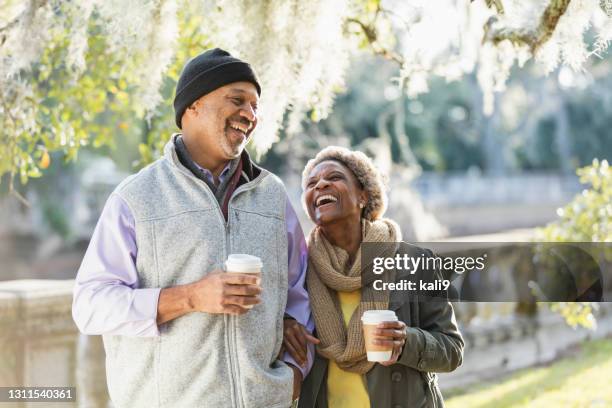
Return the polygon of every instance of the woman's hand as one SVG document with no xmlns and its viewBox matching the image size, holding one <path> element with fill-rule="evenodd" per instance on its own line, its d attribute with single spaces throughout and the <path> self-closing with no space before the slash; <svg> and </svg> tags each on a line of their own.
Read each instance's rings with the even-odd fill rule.
<svg viewBox="0 0 612 408">
<path fill-rule="evenodd" d="M 296 400 L 299 396 L 300 395 L 302 382 L 303 380 L 301 371 L 298 368 L 291 364 L 288 366 L 292 369 L 293 373 L 293 385 L 292 400 Z"/>
<path fill-rule="evenodd" d="M 291 318 L 285 318 L 283 322 L 283 343 L 279 355 L 279 359 L 286 350 L 300 366 L 305 367 L 307 363 L 307 342 L 315 344 L 319 344 L 320 340 L 315 337 L 303 326 L 295 320 Z"/>
<path fill-rule="evenodd" d="M 385 366 L 389 366 L 396 363 L 401 353 L 407 337 L 406 330 L 406 324 L 401 321 L 395 321 L 393 322 L 387 322 L 379 323 L 374 333 L 375 338 L 373 343 L 376 345 L 389 347 L 393 348 L 391 359 L 385 362 L 380 362 L 381 365 Z"/>
</svg>

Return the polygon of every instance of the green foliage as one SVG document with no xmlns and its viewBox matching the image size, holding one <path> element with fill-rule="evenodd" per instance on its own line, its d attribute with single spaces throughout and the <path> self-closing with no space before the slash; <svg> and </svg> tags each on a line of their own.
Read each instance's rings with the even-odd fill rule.
<svg viewBox="0 0 612 408">
<path fill-rule="evenodd" d="M 559 313 L 565 320 L 567 324 L 574 328 L 579 326 L 591 329 L 596 329 L 596 321 L 593 315 L 593 310 L 597 308 L 597 304 L 588 302 L 556 302 L 551 304 L 550 305 L 550 309 L 554 312 Z"/>
<path fill-rule="evenodd" d="M 180 30 L 178 42 L 178 48 L 174 59 L 167 72 L 160 91 L 163 101 L 148 118 L 139 118 L 142 122 L 142 137 L 138 148 L 141 159 L 136 165 L 140 167 L 152 162 L 159 157 L 170 134 L 178 130 L 175 125 L 174 112 L 172 103 L 176 84 L 185 61 L 196 56 L 204 50 L 212 47 L 209 38 L 203 34 L 200 27 L 203 22 L 203 17 L 189 9 L 179 11 Z"/>
<path fill-rule="evenodd" d="M 266 43 L 277 44 L 264 36 L 267 30 L 249 30 L 253 27 L 264 27 L 275 22 L 264 20 L 273 14 L 263 6 L 248 5 L 261 16 L 237 27 L 220 25 L 216 29 L 202 12 L 202 3 L 178 2 L 178 42 L 171 49 L 174 56 L 161 84 L 161 101 L 153 111 L 147 112 L 137 95 L 147 80 L 142 78 L 143 66 L 151 65 L 163 67 L 167 64 L 151 64 L 142 49 L 159 50 L 146 41 L 127 41 L 119 47 L 108 36 L 114 21 L 106 20 L 99 7 L 83 25 L 74 2 L 58 1 L 51 12 L 62 24 L 55 25 L 44 37 L 44 50 L 32 70 L 23 71 L 14 81 L 14 91 L 4 89 L 0 96 L 0 176 L 7 173 L 25 182 L 32 177 L 40 177 L 49 165 L 48 156 L 55 151 L 63 152 L 67 160 L 74 159 L 83 147 L 115 149 L 124 146 L 123 140 L 129 140 L 141 156 L 137 166 L 146 164 L 158 157 L 167 138 L 175 129 L 172 108 L 173 91 L 181 68 L 186 60 L 212 45 L 211 38 L 219 42 L 218 31 L 231 33 L 242 42 L 242 33 L 260 33 L 253 45 L 261 55 L 267 56 Z M 390 60 L 392 64 L 381 63 L 382 59 L 364 63 L 359 83 L 335 105 L 338 115 L 320 126 L 329 134 L 338 130 L 349 135 L 354 143 L 378 136 L 378 118 L 383 115 L 391 115 L 385 126 L 393 133 L 394 98 L 380 91 L 395 86 L 389 79 L 407 79 L 406 64 L 420 66 L 418 53 L 403 55 L 401 49 L 418 50 L 430 42 L 422 40 L 410 47 L 398 47 L 399 40 L 408 41 L 410 30 L 427 16 L 418 13 L 436 13 L 433 6 L 386 9 L 380 0 L 352 0 L 342 14 L 342 35 L 329 43 L 347 41 L 346 52 L 360 48 Z M 448 83 L 444 80 L 428 81 L 430 91 L 420 95 L 419 100 L 405 101 L 405 133 L 421 167 L 426 170 L 462 170 L 472 167 L 484 168 L 489 154 L 483 148 L 483 122 L 475 73 L 460 82 Z M 586 97 L 569 103 L 575 154 L 583 164 L 596 152 L 606 156 L 610 151 L 607 128 L 610 118 L 609 112 L 602 112 L 603 98 Z M 537 145 L 535 158 L 526 151 L 517 151 L 518 168 L 548 169 L 557 165 L 553 154 Z M 87 27 L 87 50 L 84 55 L 84 73 L 69 62 L 75 33 L 74 25 Z M 329 105 L 311 106 L 309 120 L 316 121 L 327 116 Z M 435 76 L 442 66 L 436 60 L 417 68 Z M 294 53 L 280 64 L 302 68 L 291 59 L 303 58 L 303 53 Z M 0 17 L 0 26 L 4 29 L 13 16 Z M 402 160 L 395 140 L 393 159 Z M 301 114 L 294 101 L 283 105 Z M 242 8 L 242 4 L 230 2 L 224 8 Z M 549 147 L 548 138 L 543 138 L 541 147 Z M 281 3 L 266 2 L 268 8 L 276 7 Z M 271 87 L 276 94 L 282 94 L 281 87 Z M 324 86 L 320 94 L 334 94 Z M 317 97 L 311 97 L 310 105 L 317 105 Z M 314 64 L 328 64 L 324 57 Z M 549 126 L 543 133 L 552 134 L 553 128 Z M 448 55 L 451 60 L 458 56 L 453 51 Z M 34 87 L 19 87 L 20 81 Z M 287 46 L 299 50 L 300 44 Z M 585 132 L 585 124 L 593 125 Z M 610 70 L 605 65 L 600 71 Z"/>
<path fill-rule="evenodd" d="M 580 177 L 581 183 L 591 186 L 575 197 L 573 201 L 558 211 L 560 219 L 538 231 L 538 240 L 548 242 L 610 242 L 612 238 L 612 170 L 606 160 L 600 161 L 595 158 L 591 166 L 578 169 L 577 173 Z M 594 329 L 595 321 L 592 311 L 596 304 L 587 302 L 577 303 L 560 302 L 551 304 L 551 310 L 559 312 L 572 327 L 580 326 Z M 612 259 L 609 253 L 604 253 L 606 257 Z"/>
<path fill-rule="evenodd" d="M 3 149 L 0 153 L 0 173 L 19 171 L 20 183 L 25 184 L 30 177 L 40 177 L 43 169 L 50 164 L 42 159 L 48 157 L 49 152 L 60 151 L 64 153 L 66 161 L 75 159 L 80 148 L 89 145 L 96 147 L 107 145 L 112 147 L 116 138 L 124 136 L 130 131 L 128 124 L 134 116 L 142 115 L 143 110 L 132 100 L 130 85 L 132 78 L 120 55 L 110 54 L 100 28 L 101 21 L 91 18 L 88 30 L 88 51 L 85 55 L 87 70 L 81 75 L 67 64 L 71 33 L 66 30 L 59 29 L 49 34 L 51 38 L 40 59 L 30 72 L 22 72 L 22 79 L 33 84 L 33 94 L 23 101 L 4 101 L 9 105 L 34 112 L 32 123 L 23 123 L 29 116 L 15 117 L 3 114 L 4 126 L 0 133 Z"/>
<path fill-rule="evenodd" d="M 557 211 L 560 218 L 538 232 L 540 240 L 548 242 L 610 242 L 612 238 L 612 169 L 606 160 L 601 161 L 594 159 L 592 165 L 577 170 L 581 183 L 591 186 L 575 197 L 573 201 Z"/>
<path fill-rule="evenodd" d="M 612 113 L 612 107 L 609 101 L 609 96 L 612 92 L 612 81 L 607 77 L 599 80 L 598 91 L 584 92 L 572 92 L 570 102 L 567 106 L 570 120 L 572 140 L 572 150 L 580 166 L 590 163 L 594 157 L 612 159 L 612 135 L 610 131 L 610 120 Z M 605 69 L 606 59 L 593 69 Z M 611 64 L 608 57 L 608 64 Z"/>
<path fill-rule="evenodd" d="M 64 239 L 68 238 L 71 231 L 70 230 L 69 222 L 67 216 L 60 205 L 52 201 L 45 200 L 42 204 L 42 213 L 46 222 L 49 226 L 51 230 L 60 235 Z"/>
<path fill-rule="evenodd" d="M 66 161 L 75 160 L 81 148 L 88 146 L 96 148 L 105 147 L 115 149 L 120 139 L 142 140 L 138 150 L 142 158 L 136 165 L 143 165 L 157 158 L 170 133 L 176 129 L 173 118 L 172 101 L 175 84 L 185 61 L 210 46 L 199 27 L 202 23 L 202 17 L 187 7 L 179 12 L 180 28 L 178 48 L 173 63 L 169 68 L 161 90 L 164 101 L 154 112 L 147 112 L 135 96 L 137 86 L 140 82 L 138 65 L 143 63 L 141 56 L 128 50 L 115 49 L 111 52 L 102 26 L 106 22 L 94 14 L 89 20 L 85 58 L 85 72 L 79 72 L 67 63 L 72 32 L 61 27 L 52 32 L 40 60 L 30 71 L 21 73 L 21 79 L 33 85 L 33 93 L 23 100 L 19 100 L 16 92 L 14 100 L 2 100 L 5 114 L 0 117 L 0 175 L 10 172 L 12 181 L 14 174 L 24 184 L 31 178 L 41 176 L 48 165 L 49 152 L 62 152 Z M 11 105 L 33 113 L 28 124 L 24 122 L 28 115 L 19 116 L 10 114 Z"/>
</svg>

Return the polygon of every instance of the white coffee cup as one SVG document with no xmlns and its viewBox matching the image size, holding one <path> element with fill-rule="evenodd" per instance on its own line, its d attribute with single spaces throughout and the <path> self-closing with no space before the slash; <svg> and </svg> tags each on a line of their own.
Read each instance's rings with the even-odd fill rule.
<svg viewBox="0 0 612 408">
<path fill-rule="evenodd" d="M 390 310 L 369 310 L 364 312 L 361 319 L 363 326 L 365 344 L 368 361 L 375 362 L 383 362 L 388 361 L 392 358 L 393 347 L 390 348 L 373 344 L 374 336 L 373 332 L 379 323 L 397 321 L 399 321 L 394 311 Z"/>
<path fill-rule="evenodd" d="M 226 272 L 231 273 L 254 274 L 260 276 L 263 265 L 262 261 L 259 257 L 247 254 L 230 254 L 225 262 L 225 268 Z M 250 309 L 255 305 L 248 305 L 244 307 Z"/>
<path fill-rule="evenodd" d="M 227 259 L 225 263 L 225 268 L 227 272 L 240 273 L 260 273 L 263 266 L 261 259 L 259 257 L 247 254 L 230 254 Z"/>
</svg>

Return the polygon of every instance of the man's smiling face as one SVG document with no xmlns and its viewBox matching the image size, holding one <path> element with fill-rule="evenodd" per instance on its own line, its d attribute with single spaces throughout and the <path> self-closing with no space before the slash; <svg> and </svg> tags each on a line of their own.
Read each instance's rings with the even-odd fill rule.
<svg viewBox="0 0 612 408">
<path fill-rule="evenodd" d="M 238 157 L 242 152 L 250 136 L 257 124 L 257 107 L 259 99 L 256 87 L 251 82 L 237 82 L 223 86 L 200 98 L 187 109 L 182 120 L 184 130 L 195 136 L 195 140 L 201 151 L 206 151 L 211 158 L 218 160 L 230 160 Z"/>
</svg>

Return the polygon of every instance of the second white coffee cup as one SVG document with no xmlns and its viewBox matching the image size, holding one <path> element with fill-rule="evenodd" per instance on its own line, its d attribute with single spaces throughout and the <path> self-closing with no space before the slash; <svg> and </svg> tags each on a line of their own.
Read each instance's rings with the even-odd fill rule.
<svg viewBox="0 0 612 408">
<path fill-rule="evenodd" d="M 363 326 L 365 344 L 368 361 L 375 362 L 383 362 L 391 360 L 393 348 L 376 345 L 374 343 L 374 333 L 379 323 L 398 321 L 397 315 L 391 310 L 369 310 L 364 312 L 361 319 Z"/>
</svg>

